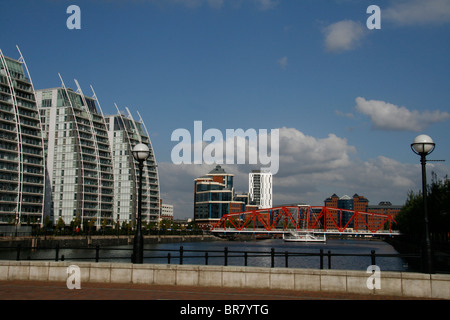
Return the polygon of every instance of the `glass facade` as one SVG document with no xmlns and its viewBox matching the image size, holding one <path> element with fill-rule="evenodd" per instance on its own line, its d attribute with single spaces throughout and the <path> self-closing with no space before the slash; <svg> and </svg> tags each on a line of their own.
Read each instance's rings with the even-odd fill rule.
<svg viewBox="0 0 450 320">
<path fill-rule="evenodd" d="M 195 199 L 194 206 L 194 220 L 199 224 L 200 228 L 207 229 L 211 227 L 216 222 L 226 214 L 245 211 L 246 205 L 246 200 L 248 203 L 248 195 L 235 195 L 233 184 L 233 174 L 227 174 L 220 166 L 216 166 L 216 168 L 211 171 L 205 176 L 195 179 L 194 195 Z"/>
</svg>

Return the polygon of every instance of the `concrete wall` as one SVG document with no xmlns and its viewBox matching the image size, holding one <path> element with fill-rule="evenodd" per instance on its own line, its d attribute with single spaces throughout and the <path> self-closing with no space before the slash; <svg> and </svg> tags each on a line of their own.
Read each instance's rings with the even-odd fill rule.
<svg viewBox="0 0 450 320">
<path fill-rule="evenodd" d="M 280 268 L 270 268 L 222 266 L 177 265 L 149 264 L 136 265 L 129 263 L 56 262 L 48 261 L 43 262 L 27 261 L 0 261 L 0 280 L 29 280 L 66 282 L 68 278 L 67 266 L 76 265 L 80 268 L 81 288 L 83 282 L 132 283 L 162 285 L 210 286 L 221 287 L 278 289 L 304 291 L 317 291 L 365 294 L 373 294 L 383 296 L 389 296 L 450 299 L 450 275 L 438 274 L 434 275 L 414 273 L 390 272 L 380 272 L 380 289 L 367 289 L 367 281 L 372 274 L 361 271 L 327 270 Z"/>
</svg>

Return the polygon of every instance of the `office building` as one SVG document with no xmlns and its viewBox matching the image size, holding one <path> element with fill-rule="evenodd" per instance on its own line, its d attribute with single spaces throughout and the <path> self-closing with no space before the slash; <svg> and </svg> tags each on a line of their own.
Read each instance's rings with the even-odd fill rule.
<svg viewBox="0 0 450 320">
<path fill-rule="evenodd" d="M 381 202 L 377 205 L 369 205 L 369 200 L 363 196 L 356 194 L 351 198 L 347 195 L 340 197 L 335 194 L 324 200 L 324 206 L 328 207 L 331 215 L 332 215 L 334 220 L 342 225 L 346 225 L 349 220 L 350 220 L 353 213 L 344 211 L 332 210 L 334 208 L 370 213 L 363 215 L 363 220 L 360 219 L 351 221 L 348 226 L 350 228 L 355 228 L 359 230 L 363 230 L 382 223 L 384 217 L 375 214 L 391 215 L 394 219 L 396 215 L 401 210 L 402 206 L 398 205 L 393 205 L 388 201 Z M 333 227 L 332 221 L 328 221 L 328 227 Z M 370 215 L 371 212 L 375 215 Z"/>
<path fill-rule="evenodd" d="M 395 219 L 396 215 L 400 212 L 403 206 L 404 205 L 393 205 L 391 202 L 387 201 L 383 201 L 376 205 L 369 205 L 367 208 L 367 212 L 372 213 L 377 213 L 386 214 L 391 216 Z"/>
<path fill-rule="evenodd" d="M 354 194 L 352 198 L 346 195 L 339 197 L 335 194 L 324 200 L 324 206 L 329 207 L 343 209 L 361 211 L 366 211 L 368 206 L 369 200 L 363 196 L 359 196 L 358 194 Z"/>
<path fill-rule="evenodd" d="M 206 175 L 195 179 L 194 190 L 194 219 L 199 227 L 202 229 L 208 229 L 214 225 L 225 214 L 241 212 L 246 210 L 245 200 L 236 198 L 233 185 L 233 179 L 234 175 L 226 173 L 224 169 L 219 165 L 218 165 Z"/>
<path fill-rule="evenodd" d="M 249 175 L 249 200 L 250 204 L 258 206 L 261 209 L 268 208 L 272 208 L 272 173 L 268 172 L 263 172 L 259 170 L 253 170 Z"/>
<path fill-rule="evenodd" d="M 26 64 L 20 52 L 21 59 L 17 60 L 4 56 L 0 49 L 0 225 L 39 225 L 43 222 L 44 203 L 45 175 L 44 146 L 41 131 L 41 127 L 34 89 Z"/>
<path fill-rule="evenodd" d="M 353 228 L 357 227 L 362 228 L 363 226 L 355 226 L 355 220 L 352 220 L 353 212 L 351 211 L 360 211 L 365 212 L 367 208 L 369 201 L 364 197 L 354 193 L 353 197 L 346 195 L 339 197 L 335 194 L 330 197 L 324 200 L 324 206 L 328 207 L 333 208 L 343 209 L 343 211 L 334 210 L 330 210 L 330 214 L 331 213 L 335 222 L 342 226 L 347 225 L 348 228 Z M 333 223 L 331 220 L 327 220 L 327 228 L 333 228 Z M 344 211 L 346 210 L 352 210 L 350 211 Z M 356 223 L 359 224 L 358 220 Z"/>
</svg>

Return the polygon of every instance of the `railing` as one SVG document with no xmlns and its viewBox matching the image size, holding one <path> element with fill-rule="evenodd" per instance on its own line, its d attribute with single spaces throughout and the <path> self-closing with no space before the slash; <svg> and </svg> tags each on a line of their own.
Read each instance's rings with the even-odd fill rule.
<svg viewBox="0 0 450 320">
<path fill-rule="evenodd" d="M 188 250 L 181 246 L 177 249 L 144 249 L 144 255 L 144 261 L 148 262 L 152 260 L 167 261 L 168 264 L 175 263 L 182 265 L 188 260 L 196 259 L 196 264 L 203 260 L 204 265 L 208 265 L 211 259 L 221 259 L 224 266 L 228 266 L 229 259 L 234 258 L 239 258 L 243 260 L 239 265 L 248 266 L 248 262 L 249 258 L 270 258 L 270 267 L 275 268 L 275 261 L 284 261 L 283 267 L 289 268 L 289 259 L 296 257 L 317 257 L 319 269 L 324 269 L 324 266 L 331 270 L 333 257 L 366 257 L 370 258 L 371 264 L 376 265 L 377 258 L 386 257 L 412 259 L 419 259 L 422 257 L 418 254 L 378 254 L 373 250 L 366 254 L 344 253 L 332 253 L 329 249 L 326 253 L 322 248 L 317 252 L 299 252 L 277 251 L 273 248 L 268 251 L 257 251 L 229 250 L 227 246 L 222 250 Z M 0 257 L 4 257 L 8 255 L 1 254 L 3 250 L 9 250 L 9 259 L 19 261 L 41 260 L 48 261 L 64 261 L 85 260 L 98 262 L 102 261 L 131 261 L 132 248 L 117 248 L 105 247 L 101 248 L 98 244 L 94 247 L 61 247 L 58 245 L 55 247 L 43 247 L 35 248 L 18 245 L 15 247 L 4 247 L 0 248 Z M 75 256 L 66 256 L 60 252 L 63 250 L 76 250 L 88 253 L 82 256 L 79 251 Z M 101 255 L 100 251 L 110 251 L 128 252 L 128 254 L 120 255 Z M 40 250 L 47 250 L 46 257 L 31 257 L 37 254 Z M 146 253 L 155 252 L 157 254 L 145 254 Z M 448 260 L 450 256 L 446 255 Z"/>
</svg>

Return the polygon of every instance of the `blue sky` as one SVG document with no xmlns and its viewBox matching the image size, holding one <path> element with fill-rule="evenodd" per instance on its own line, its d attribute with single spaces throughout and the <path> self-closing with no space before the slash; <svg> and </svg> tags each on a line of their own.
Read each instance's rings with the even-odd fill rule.
<svg viewBox="0 0 450 320">
<path fill-rule="evenodd" d="M 193 132 L 193 121 L 202 120 L 204 129 L 280 129 L 280 171 L 274 178 L 274 203 L 301 202 L 320 205 L 327 196 L 359 193 L 369 198 L 371 205 L 386 200 L 402 205 L 409 190 L 420 190 L 419 158 L 410 151 L 410 143 L 420 132 L 430 135 L 438 145 L 430 158 L 446 159 L 448 163 L 430 163 L 430 167 L 442 177 L 449 173 L 450 149 L 449 131 L 450 115 L 450 0 L 372 0 L 368 1 L 340 0 L 175 0 L 16 1 L 2 0 L 2 10 L 0 47 L 5 55 L 18 58 L 15 44 L 19 46 L 27 62 L 36 89 L 60 86 L 59 72 L 68 86 L 75 87 L 74 78 L 78 80 L 85 94 L 90 94 L 89 85 L 94 87 L 104 113 L 115 113 L 114 102 L 123 110 L 127 106 L 134 115 L 139 110 L 149 130 L 159 164 L 162 196 L 165 202 L 175 204 L 175 217 L 192 217 L 193 179 L 209 171 L 210 165 L 172 165 L 170 154 L 176 143 L 171 141 L 171 134 L 178 127 Z M 77 4 L 81 10 L 81 30 L 69 30 L 66 26 L 67 6 Z M 235 174 L 237 192 L 247 191 L 247 166 L 230 165 L 225 168 Z M 381 29 L 369 30 L 366 25 L 368 5 L 378 5 L 381 9 Z"/>
</svg>

